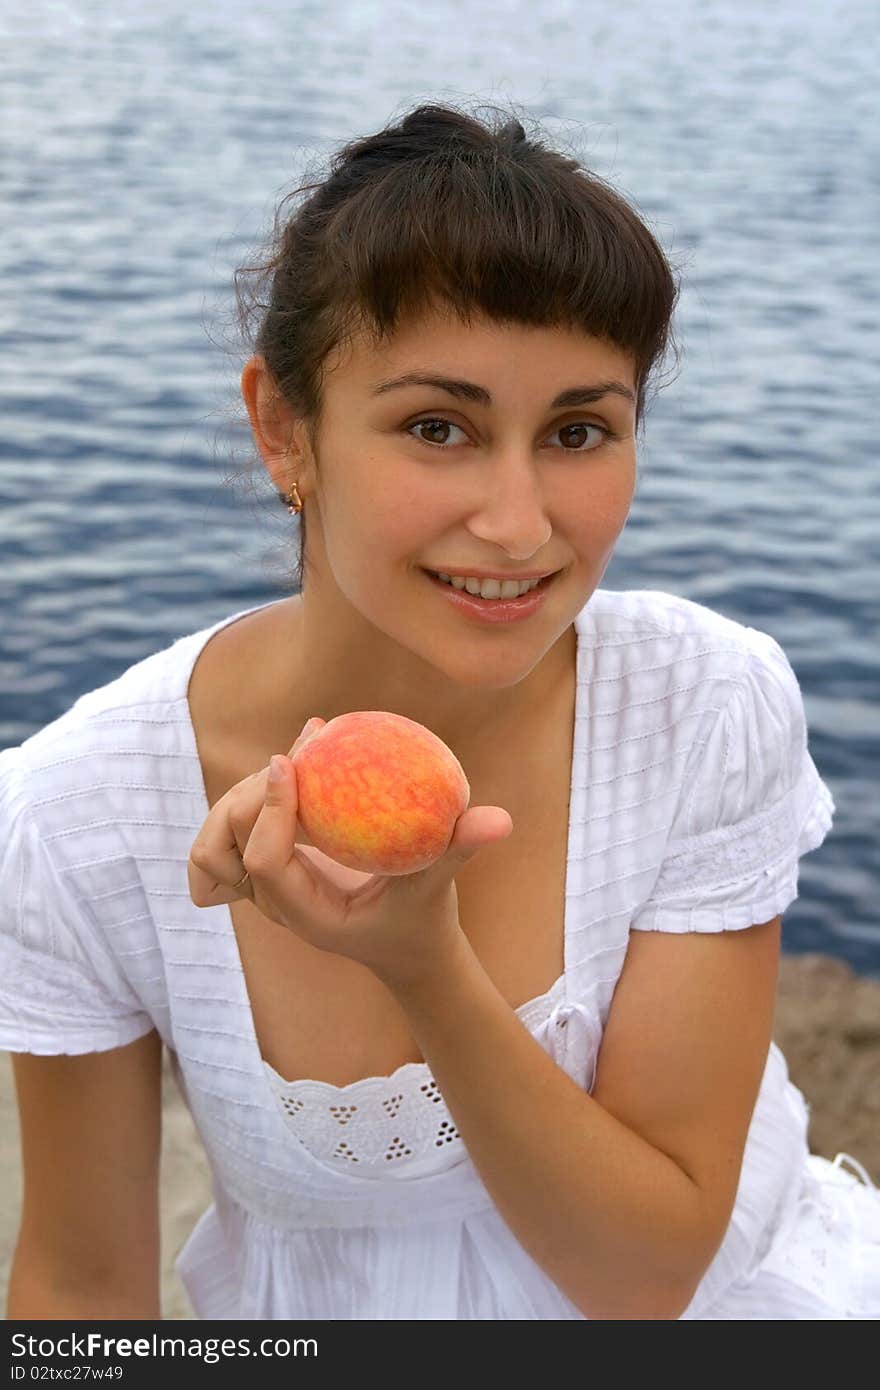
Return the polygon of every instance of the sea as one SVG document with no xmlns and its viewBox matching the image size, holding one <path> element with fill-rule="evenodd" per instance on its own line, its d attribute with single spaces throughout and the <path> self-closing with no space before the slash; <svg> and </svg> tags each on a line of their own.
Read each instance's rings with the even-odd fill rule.
<svg viewBox="0 0 880 1390">
<path fill-rule="evenodd" d="M 823 845 L 800 861 L 799 894 L 784 916 L 783 951 L 828 953 L 880 979 L 880 371 L 878 31 L 875 0 L 823 3 L 710 0 L 631 0 L 626 4 L 362 0 L 341 4 L 269 0 L 192 6 L 175 0 L 46 3 L 3 0 L 0 20 L 0 748 L 16 745 L 139 659 L 232 612 L 282 596 L 297 531 L 254 458 L 238 380 L 248 353 L 235 314 L 234 271 L 261 253 L 281 199 L 306 179 L 324 177 L 334 150 L 428 102 L 463 104 L 484 117 L 499 106 L 616 187 L 648 223 L 681 276 L 675 331 L 679 350 L 652 399 L 640 448 L 637 493 L 601 587 L 674 591 L 775 637 L 801 682 L 813 759 L 836 800 L 835 824 Z"/>
</svg>

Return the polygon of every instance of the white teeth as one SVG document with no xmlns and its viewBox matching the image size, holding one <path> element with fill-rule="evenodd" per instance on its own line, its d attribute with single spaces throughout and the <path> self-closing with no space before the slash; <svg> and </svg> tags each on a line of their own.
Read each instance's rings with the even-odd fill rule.
<svg viewBox="0 0 880 1390">
<path fill-rule="evenodd" d="M 468 593 L 488 599 L 513 598 L 524 594 L 537 586 L 539 579 L 523 581 L 506 580 L 502 582 L 496 579 L 483 580 L 473 577 L 450 576 L 441 572 L 438 577 L 459 590 L 466 589 Z"/>
</svg>

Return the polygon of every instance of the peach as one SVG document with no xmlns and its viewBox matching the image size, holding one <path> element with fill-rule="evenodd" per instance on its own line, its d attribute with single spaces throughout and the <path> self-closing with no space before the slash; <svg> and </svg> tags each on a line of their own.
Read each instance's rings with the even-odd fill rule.
<svg viewBox="0 0 880 1390">
<path fill-rule="evenodd" d="M 342 865 L 371 874 L 402 875 L 425 869 L 448 849 L 457 819 L 469 807 L 470 787 L 461 764 L 442 739 L 417 721 L 385 711 L 354 711 L 331 719 L 293 754 L 298 794 L 298 820 L 315 847 Z"/>
</svg>

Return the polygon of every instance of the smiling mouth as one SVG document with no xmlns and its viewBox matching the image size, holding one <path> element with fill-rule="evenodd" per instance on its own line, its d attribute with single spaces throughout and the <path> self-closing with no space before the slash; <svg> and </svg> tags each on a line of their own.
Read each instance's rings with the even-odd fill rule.
<svg viewBox="0 0 880 1390">
<path fill-rule="evenodd" d="M 501 596 L 484 598 L 479 592 L 475 594 L 470 592 L 467 588 L 454 585 L 440 578 L 438 573 L 423 568 L 424 573 L 436 583 L 441 586 L 450 588 L 464 597 L 481 601 L 488 604 L 515 603 L 528 599 L 533 595 L 548 587 L 562 571 L 557 571 L 546 576 L 524 592 L 505 599 Z"/>
</svg>

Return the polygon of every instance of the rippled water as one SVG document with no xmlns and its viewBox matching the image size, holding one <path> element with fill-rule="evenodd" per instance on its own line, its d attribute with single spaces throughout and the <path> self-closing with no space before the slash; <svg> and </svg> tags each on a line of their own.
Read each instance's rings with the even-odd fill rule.
<svg viewBox="0 0 880 1390">
<path fill-rule="evenodd" d="M 40 7 L 8 0 L 0 14 L 2 336 L 0 747 L 16 743 L 63 712 L 76 698 L 182 634 L 280 594 L 277 547 L 292 532 L 266 478 L 252 498 L 229 481 L 244 467 L 246 434 L 235 424 L 241 356 L 232 326 L 232 273 L 262 239 L 278 198 L 344 140 L 372 131 L 419 100 L 512 100 L 629 197 L 685 272 L 677 332 L 685 352 L 679 374 L 653 404 L 635 504 L 602 585 L 673 590 L 774 635 L 784 647 L 804 689 L 812 753 L 838 804 L 835 826 L 824 847 L 801 862 L 800 897 L 785 914 L 785 950 L 824 950 L 880 977 L 880 731 L 878 727 L 880 488 L 878 481 L 878 159 L 876 6 L 872 3 L 750 5 L 677 0 L 612 7 L 395 3 L 215 5 L 66 3 Z"/>
</svg>

